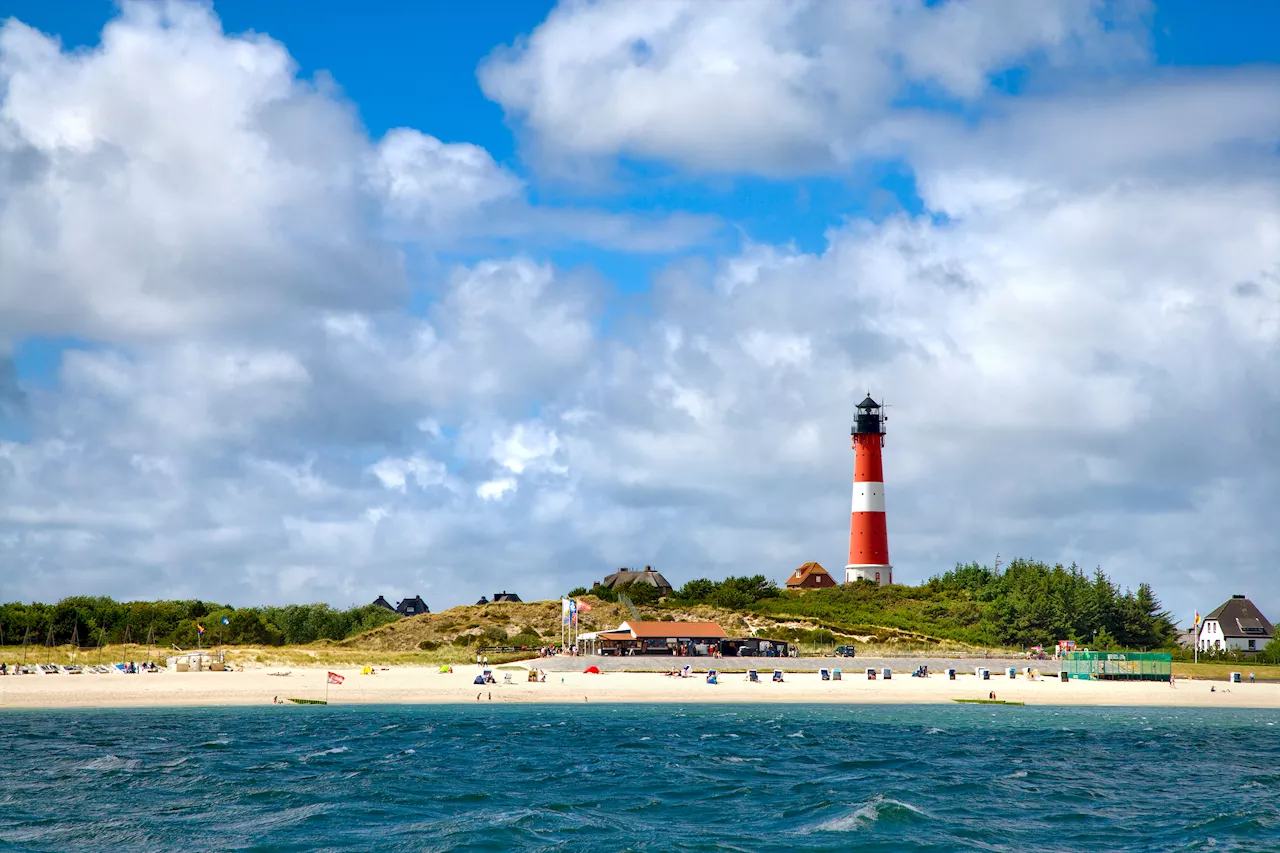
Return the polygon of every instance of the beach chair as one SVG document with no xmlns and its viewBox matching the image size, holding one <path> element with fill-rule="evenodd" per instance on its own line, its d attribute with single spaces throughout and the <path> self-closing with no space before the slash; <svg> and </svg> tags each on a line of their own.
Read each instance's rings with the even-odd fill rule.
<svg viewBox="0 0 1280 853">
<path fill-rule="evenodd" d="M 712 669 L 708 671 L 708 673 L 706 680 L 707 684 L 718 684 L 718 675 L 717 670 Z"/>
<path fill-rule="evenodd" d="M 512 684 L 512 676 L 510 672 L 506 672 L 504 675 L 504 679 L 503 684 Z"/>
<path fill-rule="evenodd" d="M 691 677 L 691 665 L 686 665 L 681 669 L 680 677 L 685 678 Z"/>
<path fill-rule="evenodd" d="M 842 680 L 842 671 L 839 667 L 833 670 L 832 679 L 837 681 Z"/>
<path fill-rule="evenodd" d="M 784 682 L 783 671 L 776 669 L 773 671 L 772 682 Z"/>
<path fill-rule="evenodd" d="M 752 669 L 748 670 L 747 677 L 747 682 L 758 683 L 759 681 L 758 670 Z"/>
<path fill-rule="evenodd" d="M 866 670 L 866 674 L 867 680 L 876 680 L 877 674 L 875 668 L 869 667 Z"/>
<path fill-rule="evenodd" d="M 830 673 L 828 669 L 822 668 L 820 671 L 820 679 L 823 681 L 830 681 Z"/>
<path fill-rule="evenodd" d="M 890 680 L 892 677 L 892 670 L 888 667 L 883 667 L 881 673 L 883 680 Z"/>
</svg>

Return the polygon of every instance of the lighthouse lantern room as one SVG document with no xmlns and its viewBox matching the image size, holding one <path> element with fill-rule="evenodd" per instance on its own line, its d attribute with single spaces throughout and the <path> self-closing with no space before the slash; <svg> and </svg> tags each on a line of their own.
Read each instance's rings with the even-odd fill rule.
<svg viewBox="0 0 1280 853">
<path fill-rule="evenodd" d="M 869 394 L 857 407 L 857 413 L 851 433 L 855 460 L 848 564 L 846 568 L 846 584 L 865 579 L 884 586 L 892 583 L 892 567 L 889 563 L 881 450 L 884 444 L 885 420 L 881 406 Z"/>
</svg>

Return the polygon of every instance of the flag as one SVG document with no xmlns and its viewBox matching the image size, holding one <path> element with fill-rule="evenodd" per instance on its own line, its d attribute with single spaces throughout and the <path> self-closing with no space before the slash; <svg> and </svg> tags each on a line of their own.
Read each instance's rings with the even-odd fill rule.
<svg viewBox="0 0 1280 853">
<path fill-rule="evenodd" d="M 569 599 L 570 613 L 570 623 L 576 626 L 578 619 L 578 611 L 576 599 Z"/>
<path fill-rule="evenodd" d="M 224 616 L 221 621 L 222 625 L 227 626 L 229 625 L 229 618 L 228 616 Z"/>
<path fill-rule="evenodd" d="M 590 604 L 579 600 L 577 603 L 577 607 L 580 612 L 589 612 L 592 608 Z"/>
<path fill-rule="evenodd" d="M 1201 617 L 1197 610 L 1195 613 L 1195 628 L 1199 626 L 1201 622 Z"/>
<path fill-rule="evenodd" d="M 205 632 L 205 628 L 201 625 L 197 623 L 197 628 L 198 634 L 203 635 Z"/>
<path fill-rule="evenodd" d="M 562 599 L 562 625 L 570 625 L 570 603 L 569 599 Z"/>
<path fill-rule="evenodd" d="M 344 680 L 344 676 L 330 671 L 327 674 L 329 684 L 342 684 Z"/>
</svg>

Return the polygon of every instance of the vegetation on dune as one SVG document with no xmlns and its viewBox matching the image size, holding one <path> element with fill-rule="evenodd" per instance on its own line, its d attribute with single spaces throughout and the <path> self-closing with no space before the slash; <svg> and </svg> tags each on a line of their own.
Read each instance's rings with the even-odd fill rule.
<svg viewBox="0 0 1280 853">
<path fill-rule="evenodd" d="M 815 624 L 806 634 L 793 625 L 787 630 L 761 629 L 758 634 L 820 643 L 817 631 L 828 631 L 833 638 L 856 637 L 928 643 L 946 640 L 967 646 L 1021 648 L 1069 639 L 1096 648 L 1154 649 L 1171 646 L 1176 628 L 1149 585 L 1141 584 L 1136 591 L 1121 591 L 1100 568 L 1089 575 L 1074 565 L 1067 567 L 1017 559 L 1002 571 L 973 563 L 959 566 L 918 586 L 880 586 L 869 582 L 800 591 L 783 591 L 763 576 L 733 577 L 717 582 L 705 579 L 692 580 L 660 602 L 654 587 L 637 583 L 612 591 L 592 590 L 593 594 L 609 596 L 623 591 L 638 604 L 677 609 L 698 605 L 781 620 L 801 620 Z"/>
<path fill-rule="evenodd" d="M 1176 628 L 1149 585 L 1143 584 L 1135 591 L 1122 591 L 1099 569 L 1088 575 L 1075 565 L 1068 567 L 1016 559 L 1003 572 L 975 564 L 961 565 L 918 586 L 880 586 L 866 582 L 762 599 L 753 606 L 758 612 L 812 616 L 831 626 L 858 632 L 878 625 L 974 645 L 1011 647 L 1048 646 L 1061 639 L 1073 640 L 1094 648 L 1154 649 L 1172 645 Z"/>
<path fill-rule="evenodd" d="M 0 605 L 0 639 L 11 645 L 77 644 L 84 647 L 130 642 L 145 644 L 150 638 L 154 645 L 197 646 L 197 624 L 205 627 L 204 643 L 269 646 L 298 645 L 325 640 L 341 640 L 399 619 L 399 615 L 373 604 L 341 611 L 324 604 L 239 608 L 199 600 L 142 602 L 119 602 L 107 597 L 75 596 L 52 605 L 12 603 Z"/>
<path fill-rule="evenodd" d="M 916 587 L 862 583 L 801 591 L 783 590 L 763 575 L 691 580 L 665 598 L 650 584 L 634 583 L 615 590 L 578 588 L 570 593 L 589 605 L 579 613 L 581 632 L 608 629 L 634 617 L 632 607 L 647 621 L 716 621 L 732 636 L 759 636 L 799 643 L 806 653 L 852 641 L 869 654 L 872 648 L 952 650 L 1022 648 L 1068 638 L 1096 649 L 1149 649 L 1172 647 L 1175 627 L 1148 584 L 1122 592 L 1100 569 L 1088 574 L 1077 568 L 1016 559 L 1002 571 L 977 564 L 961 565 Z M 205 643 L 265 647 L 329 643 L 357 653 L 418 654 L 424 660 L 445 660 L 501 647 L 533 648 L 560 642 L 562 627 L 559 601 L 473 605 L 402 619 L 386 609 L 370 605 L 342 611 L 321 604 L 239 609 L 200 601 L 118 603 L 108 598 L 74 597 L 52 605 L 0 605 L 0 643 L 45 645 L 51 628 L 55 644 L 68 644 L 74 635 L 82 647 L 145 641 L 152 631 L 156 645 L 195 646 L 197 623 L 206 626 Z M 1272 643 L 1256 660 L 1280 662 L 1280 644 Z"/>
</svg>

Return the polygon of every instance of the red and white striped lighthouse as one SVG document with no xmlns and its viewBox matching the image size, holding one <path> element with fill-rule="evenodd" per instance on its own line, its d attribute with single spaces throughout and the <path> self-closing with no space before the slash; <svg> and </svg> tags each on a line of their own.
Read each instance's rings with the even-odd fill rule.
<svg viewBox="0 0 1280 853">
<path fill-rule="evenodd" d="M 846 583 L 869 580 L 881 585 L 892 584 L 892 570 L 888 553 L 883 474 L 881 452 L 885 435 L 882 407 L 868 395 L 857 407 L 857 416 L 851 432 L 855 460 L 848 564 L 846 568 Z"/>
</svg>

